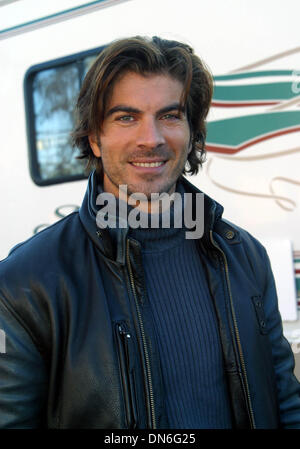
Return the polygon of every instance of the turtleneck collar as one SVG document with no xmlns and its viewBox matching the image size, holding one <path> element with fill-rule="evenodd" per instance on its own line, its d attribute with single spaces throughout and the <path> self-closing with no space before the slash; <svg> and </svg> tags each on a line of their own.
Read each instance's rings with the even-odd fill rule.
<svg viewBox="0 0 300 449">
<path fill-rule="evenodd" d="M 185 233 L 186 229 L 184 226 L 183 214 L 184 206 L 183 197 L 184 189 L 182 183 L 177 182 L 176 188 L 176 192 L 180 194 L 181 198 L 181 205 L 182 209 L 179 226 L 174 217 L 174 203 L 171 204 L 170 208 L 165 211 L 164 213 L 156 214 L 155 220 L 157 224 L 157 227 L 150 226 L 147 228 L 140 227 L 135 229 L 129 227 L 128 235 L 138 241 L 141 245 L 143 252 L 161 252 L 172 248 L 181 244 L 185 238 Z M 149 213 L 147 222 L 151 224 L 151 217 Z"/>
<path fill-rule="evenodd" d="M 130 237 L 138 241 L 141 245 L 143 251 L 149 252 L 162 251 L 178 245 L 184 240 L 186 228 L 184 226 L 184 221 L 182 216 L 180 222 L 180 228 L 174 217 L 174 204 L 172 203 L 169 209 L 162 213 L 150 215 L 150 214 L 143 213 L 143 223 L 147 223 L 147 227 L 140 226 L 136 228 L 130 227 L 130 220 L 127 220 L 127 228 L 125 228 L 118 226 L 118 212 L 120 208 L 127 209 L 127 218 L 134 207 L 127 205 L 121 205 L 122 200 L 116 199 L 116 227 L 112 227 L 108 228 L 114 244 L 117 244 L 121 233 L 126 233 Z M 183 214 L 183 198 L 184 188 L 181 182 L 179 181 L 176 186 L 176 192 L 180 194 Z M 103 193 L 104 192 L 102 182 L 97 187 L 98 194 Z M 150 223 L 155 223 L 154 227 Z"/>
</svg>

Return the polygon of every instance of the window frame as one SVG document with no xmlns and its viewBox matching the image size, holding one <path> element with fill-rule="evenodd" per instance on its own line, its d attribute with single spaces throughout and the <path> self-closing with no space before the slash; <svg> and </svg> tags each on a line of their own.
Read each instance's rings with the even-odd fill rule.
<svg viewBox="0 0 300 449">
<path fill-rule="evenodd" d="M 55 177 L 47 179 L 43 179 L 40 175 L 37 153 L 36 138 L 36 132 L 33 97 L 33 85 L 34 77 L 40 72 L 44 70 L 59 68 L 75 62 L 79 67 L 79 87 L 81 87 L 83 79 L 83 69 L 84 59 L 90 56 L 97 56 L 106 46 L 101 46 L 95 48 L 76 53 L 37 64 L 29 67 L 24 76 L 23 86 L 26 128 L 27 144 L 29 167 L 29 171 L 31 178 L 36 185 L 41 186 L 46 186 L 87 179 L 89 175 L 81 174 Z"/>
</svg>

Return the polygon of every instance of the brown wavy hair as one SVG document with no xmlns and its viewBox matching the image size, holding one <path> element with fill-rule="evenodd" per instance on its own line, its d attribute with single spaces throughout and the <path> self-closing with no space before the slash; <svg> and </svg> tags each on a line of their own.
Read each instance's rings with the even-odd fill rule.
<svg viewBox="0 0 300 449">
<path fill-rule="evenodd" d="M 181 100 L 181 104 L 186 112 L 191 133 L 192 149 L 188 156 L 188 161 L 182 173 L 196 174 L 205 159 L 206 119 L 210 106 L 213 90 L 213 79 L 209 70 L 201 59 L 195 54 L 193 49 L 188 45 L 180 42 L 162 39 L 158 37 L 149 38 L 138 36 L 130 38 L 122 39 L 113 42 L 101 52 L 89 70 L 85 78 L 80 91 L 75 111 L 77 120 L 72 136 L 73 145 L 80 149 L 79 159 L 88 159 L 87 169 L 95 166 L 98 173 L 102 173 L 102 159 L 95 157 L 89 144 L 88 135 L 95 135 L 99 137 L 104 118 L 106 106 L 114 85 L 120 76 L 128 72 L 132 72 L 143 75 L 156 74 L 166 74 L 182 82 L 184 88 Z"/>
</svg>

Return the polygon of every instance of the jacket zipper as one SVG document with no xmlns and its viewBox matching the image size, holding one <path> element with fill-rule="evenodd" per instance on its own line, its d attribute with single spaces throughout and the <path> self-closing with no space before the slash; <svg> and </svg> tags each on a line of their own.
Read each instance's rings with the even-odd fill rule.
<svg viewBox="0 0 300 449">
<path fill-rule="evenodd" d="M 154 404 L 154 398 L 152 382 L 152 377 L 150 365 L 149 355 L 145 336 L 144 327 L 141 315 L 141 313 L 137 297 L 133 274 L 129 254 L 129 239 L 127 239 L 127 249 L 126 254 L 128 270 L 130 281 L 131 287 L 133 292 L 137 314 L 141 332 L 143 346 L 145 358 L 146 369 L 149 392 L 150 411 L 152 419 L 152 428 L 156 430 L 156 420 Z"/>
<path fill-rule="evenodd" d="M 116 323 L 116 331 L 118 346 L 118 350 L 120 367 L 125 405 L 127 422 L 127 428 L 131 429 L 135 429 L 137 425 L 137 414 L 136 401 L 134 381 L 132 365 L 131 342 L 131 334 L 128 332 L 124 323 Z"/>
<path fill-rule="evenodd" d="M 227 283 L 230 300 L 230 304 L 231 308 L 234 327 L 237 344 L 242 370 L 243 375 L 244 377 L 247 400 L 248 409 L 250 413 L 250 420 L 251 426 L 254 430 L 256 428 L 255 423 L 254 416 L 249 389 L 249 388 L 245 363 L 240 339 L 238 327 L 235 313 L 234 308 L 232 295 L 230 285 L 228 263 L 225 254 L 217 244 L 214 240 L 212 235 L 212 231 L 210 231 L 210 238 L 212 243 L 214 247 L 218 249 L 222 255 L 224 263 Z"/>
</svg>

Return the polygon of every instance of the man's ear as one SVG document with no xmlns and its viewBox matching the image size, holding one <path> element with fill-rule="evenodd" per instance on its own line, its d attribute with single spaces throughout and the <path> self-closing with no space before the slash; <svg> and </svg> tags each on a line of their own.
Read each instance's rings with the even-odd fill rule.
<svg viewBox="0 0 300 449">
<path fill-rule="evenodd" d="M 100 145 L 99 144 L 100 142 L 96 135 L 89 135 L 88 138 L 90 146 L 93 152 L 96 157 L 101 157 Z"/>
</svg>

